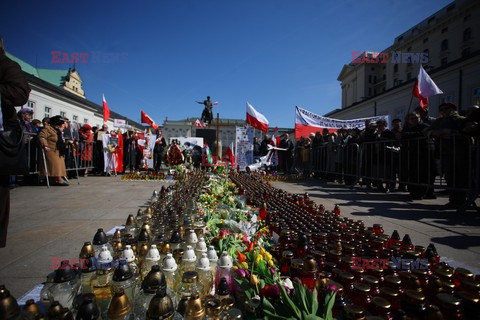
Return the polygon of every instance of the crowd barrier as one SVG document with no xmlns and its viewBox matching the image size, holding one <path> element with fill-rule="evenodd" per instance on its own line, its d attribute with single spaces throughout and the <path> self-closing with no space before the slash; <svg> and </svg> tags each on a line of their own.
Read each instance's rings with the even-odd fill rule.
<svg viewBox="0 0 480 320">
<path fill-rule="evenodd" d="M 93 169 L 94 168 L 93 157 L 95 150 L 93 141 L 74 141 L 76 142 L 66 143 L 65 167 L 67 171 L 77 171 Z M 37 175 L 40 161 L 44 161 L 43 152 L 38 143 L 37 134 L 25 132 L 25 136 L 27 148 L 27 152 L 29 168 L 29 175 Z"/>
<path fill-rule="evenodd" d="M 335 143 L 324 143 L 310 148 L 296 147 L 295 163 L 296 169 L 313 173 L 329 181 L 336 181 L 350 185 L 360 184 L 367 187 L 378 187 L 388 189 L 394 189 L 398 186 L 407 185 L 409 190 L 421 193 L 432 193 L 434 189 L 446 189 L 450 192 L 466 193 L 468 200 L 460 210 L 464 210 L 471 206 L 475 206 L 475 201 L 480 192 L 480 141 L 464 135 L 452 135 L 434 139 L 425 136 L 399 140 L 379 140 L 364 142 L 360 144 L 352 143 L 344 145 Z M 308 153 L 308 163 L 305 163 L 305 153 Z"/>
</svg>

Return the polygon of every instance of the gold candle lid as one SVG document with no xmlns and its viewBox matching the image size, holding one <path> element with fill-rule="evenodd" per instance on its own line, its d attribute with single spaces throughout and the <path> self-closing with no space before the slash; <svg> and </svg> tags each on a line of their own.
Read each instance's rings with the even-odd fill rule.
<svg viewBox="0 0 480 320">
<path fill-rule="evenodd" d="M 127 296 L 125 293 L 123 288 L 117 288 L 113 297 L 110 303 L 107 314 L 109 319 L 110 318 L 117 318 L 124 317 L 128 314 L 129 314 L 132 308 Z"/>
<path fill-rule="evenodd" d="M 292 268 L 297 269 L 303 269 L 304 262 L 303 259 L 293 259 L 292 262 Z"/>
<path fill-rule="evenodd" d="M 468 292 L 462 291 L 457 291 L 456 293 L 455 291 L 455 296 L 456 296 L 461 299 L 465 301 L 467 301 L 475 303 L 479 303 L 480 301 L 480 299 L 474 295 Z"/>
<path fill-rule="evenodd" d="M 174 306 L 172 301 L 170 297 L 166 293 L 166 288 L 162 289 L 159 289 L 156 294 L 151 300 L 146 313 L 146 319 L 151 320 L 163 319 L 168 320 L 173 320 L 175 312 Z"/>
<path fill-rule="evenodd" d="M 318 271 L 317 264 L 316 260 L 311 256 L 307 256 L 304 262 L 303 266 L 302 271 L 306 273 L 315 273 Z"/>
<path fill-rule="evenodd" d="M 404 295 L 410 299 L 417 301 L 423 301 L 425 300 L 425 296 L 422 293 L 415 290 L 406 290 Z"/>
<path fill-rule="evenodd" d="M 127 219 L 126 222 L 126 226 L 135 226 L 135 219 L 133 215 L 131 214 L 130 214 Z"/>
<path fill-rule="evenodd" d="M 84 242 L 84 244 L 81 249 L 79 256 L 80 259 L 87 259 L 88 256 L 95 256 L 95 252 L 92 244 L 90 243 L 92 242 L 86 241 L 88 242 Z"/>
<path fill-rule="evenodd" d="M 170 253 L 171 253 L 171 248 L 170 243 L 166 242 L 161 246 L 161 252 L 160 250 L 161 254 L 167 255 L 165 254 Z"/>
<path fill-rule="evenodd" d="M 63 308 L 59 302 L 58 301 L 54 301 L 47 310 L 47 318 L 55 319 L 56 318 L 60 315 Z"/>
<path fill-rule="evenodd" d="M 372 303 L 374 303 L 378 308 L 386 310 L 391 308 L 391 305 L 389 301 L 384 298 L 377 296 L 372 299 Z"/>
<path fill-rule="evenodd" d="M 378 285 L 379 283 L 379 279 L 374 276 L 368 275 L 364 275 L 363 278 L 366 284 L 371 285 Z"/>
<path fill-rule="evenodd" d="M 198 294 L 199 293 L 194 293 L 187 302 L 185 314 L 185 319 L 194 320 L 199 320 L 203 318 L 205 314 L 205 310 Z"/>
<path fill-rule="evenodd" d="M 445 293 L 438 293 L 436 296 L 436 297 L 441 304 L 448 307 L 448 306 L 452 307 L 453 306 L 457 307 L 460 306 L 461 299 L 458 299 L 452 295 Z"/>
<path fill-rule="evenodd" d="M 144 243 L 139 247 L 137 248 L 138 252 L 138 257 L 144 257 L 147 253 L 149 249 L 147 244 L 145 243 Z"/>
<path fill-rule="evenodd" d="M 381 287 L 380 289 L 380 293 L 392 298 L 397 298 L 399 294 L 400 293 L 396 290 L 392 288 L 388 287 Z"/>
<path fill-rule="evenodd" d="M 344 308 L 347 318 L 348 317 L 351 319 L 360 319 L 364 318 L 364 310 L 361 308 L 355 305 L 351 305 L 346 305 Z"/>
<path fill-rule="evenodd" d="M 386 276 L 385 277 L 385 281 L 386 283 L 390 283 L 396 285 L 401 285 L 402 282 L 400 278 L 390 275 Z"/>
<path fill-rule="evenodd" d="M 341 272 L 339 275 L 342 280 L 351 281 L 353 281 L 355 277 L 354 276 L 352 273 L 348 272 Z"/>
<path fill-rule="evenodd" d="M 221 301 L 213 297 L 212 297 L 208 299 L 207 298 L 205 303 L 206 311 L 206 312 L 209 317 L 213 317 L 218 316 L 221 311 Z"/>
<path fill-rule="evenodd" d="M 6 289 L 4 285 L 0 285 L 0 318 L 3 319 L 13 319 L 17 317 L 21 313 L 20 309 L 16 300 L 12 295 L 11 297 L 9 290 Z"/>
<path fill-rule="evenodd" d="M 36 304 L 34 299 L 31 299 L 27 300 L 23 309 L 23 310 L 31 313 L 35 316 L 36 316 L 41 313 L 40 309 L 39 308 Z"/>
<path fill-rule="evenodd" d="M 474 276 L 472 272 L 464 268 L 460 268 L 460 267 L 456 269 L 455 270 L 455 274 L 458 274 L 468 278 L 473 278 Z"/>
<path fill-rule="evenodd" d="M 364 293 L 366 293 L 370 292 L 371 289 L 369 285 L 362 283 L 355 283 L 354 285 L 354 289 Z"/>
</svg>

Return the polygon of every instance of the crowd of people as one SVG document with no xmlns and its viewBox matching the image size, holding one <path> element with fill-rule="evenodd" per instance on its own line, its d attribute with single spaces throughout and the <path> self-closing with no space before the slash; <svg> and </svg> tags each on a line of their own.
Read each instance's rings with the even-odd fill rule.
<svg viewBox="0 0 480 320">
<path fill-rule="evenodd" d="M 286 150 L 278 151 L 278 169 L 289 175 L 292 171 L 303 172 L 330 181 L 335 181 L 352 186 L 358 183 L 370 189 L 385 193 L 398 191 L 407 192 L 410 200 L 431 199 L 436 198 L 434 187 L 436 179 L 442 177 L 446 183 L 446 191 L 449 195 L 448 208 L 458 208 L 464 205 L 478 184 L 478 161 L 480 124 L 480 110 L 478 106 L 473 106 L 461 114 L 457 111 L 457 106 L 451 103 L 442 103 L 439 107 L 439 117 L 436 119 L 428 115 L 428 110 L 420 107 L 407 114 L 404 122 L 400 119 L 394 119 L 389 130 L 386 120 L 366 121 L 363 131 L 357 128 L 333 130 L 326 129 L 301 138 L 294 144 L 287 133 L 273 141 L 267 134 L 261 142 L 256 139 L 254 143 L 254 155 L 263 156 L 267 154 L 267 144 L 276 145 Z"/>
</svg>

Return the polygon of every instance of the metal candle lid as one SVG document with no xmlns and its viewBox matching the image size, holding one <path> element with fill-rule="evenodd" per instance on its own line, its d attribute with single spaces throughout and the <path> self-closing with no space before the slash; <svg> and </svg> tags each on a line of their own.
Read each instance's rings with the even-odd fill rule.
<svg viewBox="0 0 480 320">
<path fill-rule="evenodd" d="M 115 293 L 110 303 L 107 314 L 109 319 L 116 318 L 124 317 L 128 314 L 129 314 L 132 308 L 127 296 L 125 293 L 123 288 L 119 288 L 115 290 Z"/>
<path fill-rule="evenodd" d="M 145 277 L 142 283 L 142 289 L 146 292 L 152 294 L 153 294 L 160 288 L 166 286 L 166 280 L 164 275 L 161 271 L 159 266 L 157 265 L 153 265 L 150 271 Z"/>
<path fill-rule="evenodd" d="M 13 319 L 20 315 L 20 309 L 16 300 L 12 295 L 11 297 L 9 290 L 6 289 L 4 285 L 0 285 L 0 319 Z"/>
<path fill-rule="evenodd" d="M 108 242 L 108 238 L 106 234 L 103 229 L 104 228 L 99 228 L 94 236 L 93 240 L 93 244 L 96 245 L 103 245 L 107 243 Z"/>
</svg>

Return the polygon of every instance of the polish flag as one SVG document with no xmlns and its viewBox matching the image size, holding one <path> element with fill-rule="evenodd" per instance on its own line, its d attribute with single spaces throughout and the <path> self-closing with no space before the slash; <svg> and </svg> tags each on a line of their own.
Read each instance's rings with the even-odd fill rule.
<svg viewBox="0 0 480 320">
<path fill-rule="evenodd" d="M 417 97 L 420 101 L 420 106 L 425 110 L 428 103 L 428 97 L 439 94 L 443 93 L 433 81 L 423 68 L 421 64 L 420 66 L 419 73 L 413 89 L 413 96 Z"/>
<path fill-rule="evenodd" d="M 217 101 L 216 101 L 212 103 L 214 104 L 212 105 L 216 106 L 220 103 Z"/>
<path fill-rule="evenodd" d="M 194 123 L 194 126 L 202 128 L 206 128 L 206 127 L 205 123 L 204 123 L 197 119 Z"/>
<path fill-rule="evenodd" d="M 156 130 L 158 127 L 152 119 L 152 118 L 147 115 L 144 111 L 141 111 L 141 122 L 149 125 L 154 129 Z"/>
<path fill-rule="evenodd" d="M 104 96 L 104 94 L 102 94 L 103 102 L 103 121 L 106 122 L 107 122 L 110 116 L 110 111 L 108 105 Z"/>
<path fill-rule="evenodd" d="M 226 156 L 229 158 L 231 166 L 234 167 L 235 167 L 235 156 L 233 150 L 233 141 L 228 148 L 226 150 Z"/>
<path fill-rule="evenodd" d="M 247 102 L 247 123 L 251 125 L 253 127 L 261 131 L 266 133 L 268 130 L 268 126 L 269 122 L 268 121 L 264 115 L 256 111 L 252 105 Z"/>
</svg>

